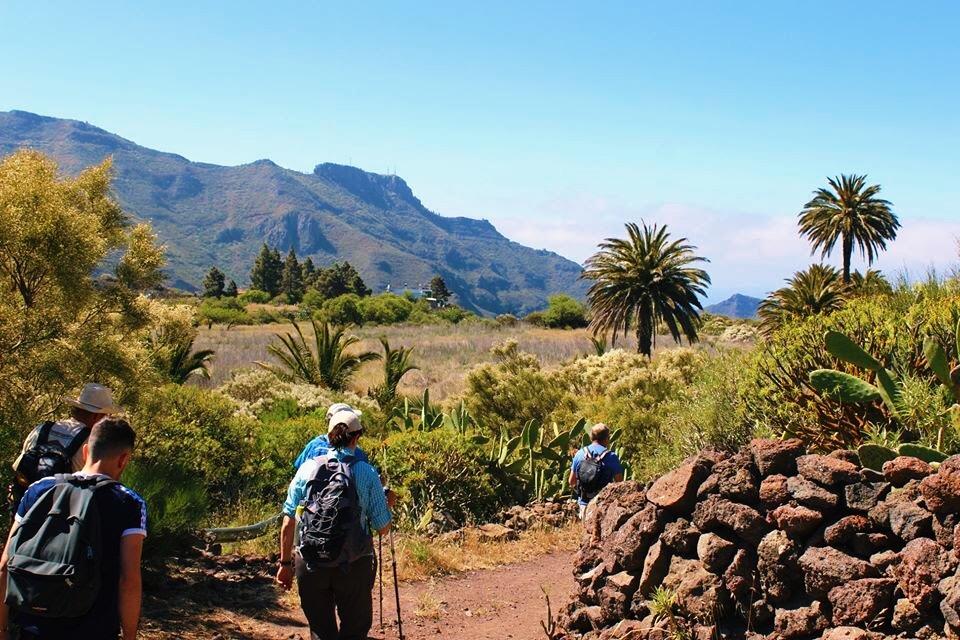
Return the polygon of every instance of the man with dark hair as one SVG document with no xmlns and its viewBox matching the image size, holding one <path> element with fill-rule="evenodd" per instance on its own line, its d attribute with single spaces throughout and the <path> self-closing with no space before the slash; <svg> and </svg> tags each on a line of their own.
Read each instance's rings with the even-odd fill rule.
<svg viewBox="0 0 960 640">
<path fill-rule="evenodd" d="M 140 496 L 118 482 L 131 457 L 136 436 L 128 421 L 116 418 L 104 418 L 93 427 L 83 450 L 86 462 L 81 471 L 71 475 L 60 475 L 40 480 L 30 485 L 18 507 L 14 524 L 0 561 L 0 605 L 0 640 L 8 640 L 8 623 L 13 622 L 19 629 L 21 640 L 115 640 L 122 634 L 123 640 L 133 640 L 137 635 L 141 602 L 141 553 L 146 531 L 146 505 Z M 67 484 L 92 493 L 89 500 L 99 519 L 100 540 L 96 546 L 99 550 L 99 588 L 89 610 L 82 615 L 70 617 L 51 617 L 36 615 L 30 608 L 30 590 L 8 593 L 8 565 L 32 540 L 17 536 L 18 530 L 37 535 L 52 535 L 41 525 L 53 512 L 40 512 L 54 490 Z M 11 595 L 20 597 L 20 606 L 8 608 L 6 602 Z"/>
<path fill-rule="evenodd" d="M 353 410 L 341 410 L 330 418 L 328 432 L 331 449 L 326 455 L 308 460 L 301 465 L 290 485 L 283 509 L 284 516 L 280 537 L 280 561 L 276 579 L 283 589 L 291 589 L 295 574 L 302 607 L 308 622 L 313 640 L 365 640 L 372 623 L 372 594 L 376 564 L 372 532 L 386 533 L 390 529 L 391 517 L 385 492 L 377 473 L 369 464 L 356 458 L 358 441 L 364 430 L 359 417 Z M 295 530 L 300 527 L 300 543 L 294 552 Z M 341 525 L 347 529 L 344 538 L 337 540 Z M 337 509 L 342 496 L 344 510 Z M 360 509 L 350 508 L 359 503 Z"/>
<path fill-rule="evenodd" d="M 46 421 L 35 427 L 25 439 L 21 452 L 12 465 L 15 472 L 15 481 L 10 490 L 10 510 L 15 510 L 28 486 L 40 479 L 60 473 L 73 473 L 83 468 L 85 462 L 82 447 L 87 440 L 92 427 L 104 417 L 122 411 L 114 404 L 111 389 L 99 384 L 89 383 L 84 386 L 78 397 L 64 397 L 63 402 L 70 407 L 70 417 L 59 421 Z"/>
<path fill-rule="evenodd" d="M 597 423 L 590 430 L 591 443 L 577 452 L 573 459 L 569 479 L 570 486 L 576 492 L 579 506 L 579 517 L 583 519 L 587 505 L 603 488 L 612 482 L 618 482 L 623 480 L 624 468 L 616 453 L 608 449 L 610 436 L 609 428 L 604 423 Z"/>
</svg>

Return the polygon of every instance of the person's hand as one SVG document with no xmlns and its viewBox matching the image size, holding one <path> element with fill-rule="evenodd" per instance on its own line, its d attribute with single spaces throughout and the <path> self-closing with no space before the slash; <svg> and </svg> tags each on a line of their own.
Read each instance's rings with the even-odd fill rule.
<svg viewBox="0 0 960 640">
<path fill-rule="evenodd" d="M 294 573 L 293 567 L 289 565 L 280 565 L 276 575 L 276 581 L 284 591 L 288 591 L 292 588 Z M 7 640 L 4 638 L 0 637 L 0 640 Z"/>
<path fill-rule="evenodd" d="M 394 491 L 390 489 L 386 489 L 385 492 L 386 500 L 388 508 L 392 510 L 397 502 L 397 495 Z"/>
</svg>

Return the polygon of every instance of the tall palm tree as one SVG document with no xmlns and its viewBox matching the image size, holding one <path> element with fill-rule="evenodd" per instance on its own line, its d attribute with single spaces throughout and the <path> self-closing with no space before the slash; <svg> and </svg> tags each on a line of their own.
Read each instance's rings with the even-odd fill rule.
<svg viewBox="0 0 960 640">
<path fill-rule="evenodd" d="M 368 395 L 374 398 L 383 409 L 387 409 L 397 400 L 397 389 L 401 379 L 409 372 L 420 368 L 411 362 L 412 348 L 402 347 L 393 350 L 386 338 L 381 337 L 380 341 L 383 348 L 384 380 L 383 384 L 369 391 Z"/>
<path fill-rule="evenodd" d="M 587 260 L 585 269 L 581 277 L 593 281 L 587 294 L 592 310 L 591 328 L 595 334 L 610 332 L 615 337 L 619 331 L 625 336 L 631 328 L 636 332 L 638 352 L 650 357 L 655 339 L 655 328 L 662 322 L 677 343 L 685 336 L 690 342 L 697 341 L 697 330 L 702 306 L 699 298 L 711 280 L 705 271 L 692 265 L 708 261 L 694 253 L 695 247 L 689 244 L 686 238 L 671 239 L 666 226 L 627 223 L 627 239 L 609 238 L 599 245 L 599 251 Z"/>
<path fill-rule="evenodd" d="M 877 185 L 866 186 L 866 175 L 851 174 L 828 179 L 829 187 L 817 189 L 812 200 L 805 205 L 799 216 L 800 233 L 812 242 L 812 254 L 819 250 L 822 258 L 831 255 L 836 244 L 840 240 L 843 264 L 843 283 L 851 283 L 851 259 L 855 244 L 871 265 L 881 250 L 886 250 L 886 243 L 895 239 L 900 225 L 898 218 L 891 209 L 891 203 L 878 197 L 881 187 Z"/>
<path fill-rule="evenodd" d="M 796 272 L 793 277 L 787 280 L 787 285 L 775 291 L 760 303 L 758 310 L 762 328 L 768 332 L 778 328 L 788 321 L 806 317 L 820 313 L 828 313 L 841 309 L 845 303 L 848 289 L 842 281 L 840 272 L 830 265 L 814 264 L 806 270 Z"/>
<path fill-rule="evenodd" d="M 323 386 L 336 391 L 342 391 L 363 363 L 380 359 L 381 355 L 373 352 L 363 352 L 354 354 L 346 353 L 347 349 L 361 340 L 353 335 L 347 336 L 343 327 L 332 326 L 328 323 L 310 320 L 314 333 L 314 344 L 312 350 L 298 324 L 292 323 L 295 333 L 274 336 L 280 341 L 268 346 L 268 351 L 281 362 L 279 367 L 267 363 L 257 362 L 259 366 L 274 373 L 283 379 L 300 381 L 318 386 Z"/>
</svg>

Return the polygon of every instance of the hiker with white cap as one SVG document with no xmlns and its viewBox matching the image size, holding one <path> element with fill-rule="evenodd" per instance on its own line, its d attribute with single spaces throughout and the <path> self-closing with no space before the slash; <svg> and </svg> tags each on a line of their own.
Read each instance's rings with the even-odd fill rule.
<svg viewBox="0 0 960 640">
<path fill-rule="evenodd" d="M 299 469 L 305 461 L 327 454 L 331 447 L 328 439 L 328 435 L 324 433 L 319 435 L 306 444 L 304 448 L 294 461 L 293 465 L 294 469 Z M 358 417 L 362 417 L 362 412 L 346 403 L 340 402 L 332 404 L 328 409 L 325 418 L 328 424 L 330 420 L 336 413 L 342 411 L 349 411 L 355 413 Z M 369 461 L 367 455 L 358 447 L 355 454 L 357 459 L 365 462 Z"/>
<path fill-rule="evenodd" d="M 33 429 L 24 442 L 21 452 L 12 465 L 15 472 L 15 482 L 11 488 L 11 496 L 14 505 L 19 504 L 20 499 L 30 484 L 44 478 L 63 473 L 74 473 L 84 468 L 83 446 L 86 442 L 93 426 L 106 416 L 122 412 L 121 408 L 114 404 L 111 389 L 96 383 L 89 383 L 84 385 L 78 397 L 63 397 L 63 402 L 70 407 L 70 417 L 59 421 L 45 421 Z"/>
<path fill-rule="evenodd" d="M 374 551 L 372 532 L 385 533 L 390 529 L 391 517 L 384 488 L 375 469 L 357 457 L 358 442 L 364 430 L 359 416 L 352 410 L 341 410 L 331 417 L 328 424 L 329 453 L 309 460 L 300 466 L 289 487 L 283 510 L 284 517 L 280 537 L 280 557 L 276 580 L 284 590 L 290 590 L 296 575 L 301 604 L 314 640 L 364 640 L 372 625 L 373 615 L 372 595 L 377 561 Z M 294 550 L 295 532 L 299 533 L 299 542 Z"/>
</svg>

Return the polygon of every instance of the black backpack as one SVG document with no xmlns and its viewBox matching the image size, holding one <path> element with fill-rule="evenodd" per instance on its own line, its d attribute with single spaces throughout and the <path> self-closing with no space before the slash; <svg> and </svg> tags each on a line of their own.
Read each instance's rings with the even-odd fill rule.
<svg viewBox="0 0 960 640">
<path fill-rule="evenodd" d="M 299 541 L 298 552 L 308 571 L 321 567 L 335 566 L 351 562 L 372 552 L 372 538 L 363 528 L 361 522 L 361 508 L 352 473 L 352 461 L 341 461 L 331 455 L 317 458 L 319 468 L 307 484 L 299 526 Z"/>
<path fill-rule="evenodd" d="M 21 611 L 42 617 L 57 618 L 74 618 L 87 614 L 97 600 L 102 580 L 101 518 L 97 503 L 93 498 L 97 490 L 115 484 L 114 480 L 101 477 L 84 478 L 70 475 L 57 475 L 55 484 L 38 499 L 23 518 L 12 537 L 9 556 L 6 604 Z"/>
<path fill-rule="evenodd" d="M 605 450 L 597 456 L 587 447 L 584 451 L 584 457 L 579 464 L 577 472 L 578 485 L 581 498 L 588 502 L 600 492 L 607 483 L 607 479 L 604 469 L 603 461 L 610 450 Z"/>
<path fill-rule="evenodd" d="M 71 463 L 73 457 L 86 441 L 89 436 L 90 428 L 85 426 L 77 430 L 66 439 L 66 434 L 58 433 L 56 438 L 51 438 L 51 431 L 58 424 L 49 420 L 40 425 L 36 442 L 19 456 L 15 470 L 21 485 L 25 487 L 41 479 L 59 474 L 65 474 L 73 471 Z"/>
</svg>

